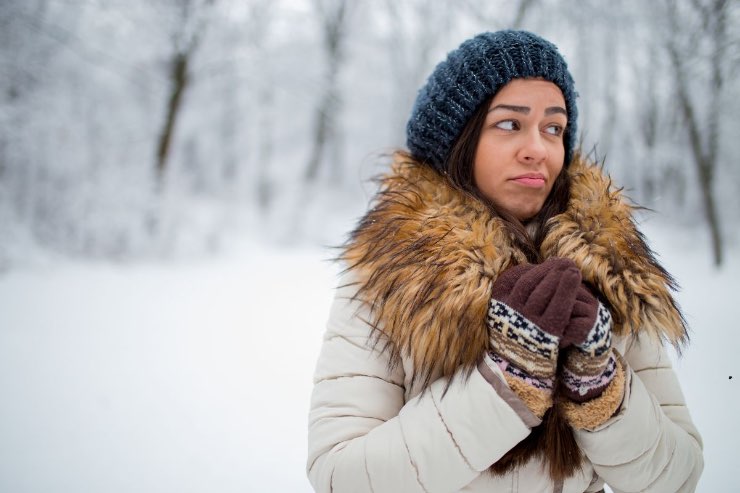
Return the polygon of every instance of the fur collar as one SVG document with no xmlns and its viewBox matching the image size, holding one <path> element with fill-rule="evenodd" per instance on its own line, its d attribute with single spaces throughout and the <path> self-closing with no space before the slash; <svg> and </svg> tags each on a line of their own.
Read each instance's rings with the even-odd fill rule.
<svg viewBox="0 0 740 493">
<path fill-rule="evenodd" d="M 512 265 L 527 262 L 524 254 L 517 248 L 502 221 L 492 216 L 482 203 L 450 187 L 446 179 L 430 168 L 399 155 L 386 176 L 381 178 L 381 186 L 373 205 L 350 238 L 341 257 L 357 280 L 357 297 L 367 303 L 372 311 L 370 323 L 383 347 L 397 363 L 401 356 L 411 358 L 413 382 L 420 382 L 425 389 L 438 376 L 451 376 L 461 368 L 471 372 L 489 343 L 485 319 L 492 284 L 500 272 Z M 678 345 L 687 341 L 685 322 L 671 292 L 675 287 L 674 280 L 658 263 L 635 224 L 632 214 L 633 210 L 600 167 L 577 156 L 569 169 L 572 179 L 572 194 L 567 211 L 551 219 L 549 231 L 541 247 L 542 258 L 557 256 L 570 258 L 581 268 L 584 279 L 596 287 L 610 305 L 615 322 L 615 333 L 626 336 L 643 330 Z"/>
</svg>

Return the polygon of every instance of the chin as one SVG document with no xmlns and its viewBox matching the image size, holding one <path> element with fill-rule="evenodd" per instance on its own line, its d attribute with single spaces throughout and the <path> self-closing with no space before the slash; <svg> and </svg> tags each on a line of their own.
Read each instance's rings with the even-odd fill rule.
<svg viewBox="0 0 740 493">
<path fill-rule="evenodd" d="M 515 212 L 514 214 L 523 224 L 534 218 L 541 209 L 542 208 L 522 210 Z"/>
<path fill-rule="evenodd" d="M 510 204 L 508 207 L 503 203 L 494 201 L 494 205 L 506 211 L 520 221 L 520 222 L 525 223 L 537 215 L 544 205 L 544 201 L 541 203 L 532 203 L 532 201 L 524 201 L 517 203 Z"/>
<path fill-rule="evenodd" d="M 532 215 L 528 215 L 519 219 L 522 224 L 527 225 L 531 219 L 536 215 L 534 214 Z"/>
</svg>

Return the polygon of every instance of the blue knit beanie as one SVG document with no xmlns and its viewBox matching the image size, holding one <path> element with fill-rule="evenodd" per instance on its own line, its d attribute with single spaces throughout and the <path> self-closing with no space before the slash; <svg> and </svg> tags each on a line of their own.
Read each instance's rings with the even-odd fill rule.
<svg viewBox="0 0 740 493">
<path fill-rule="evenodd" d="M 564 133 L 565 166 L 571 162 L 576 138 L 577 120 L 576 94 L 573 79 L 564 60 L 555 45 L 530 32 L 507 30 L 480 34 L 466 41 L 458 48 L 448 54 L 447 59 L 439 64 L 419 92 L 407 126 L 407 146 L 415 158 L 431 165 L 439 171 L 444 171 L 452 147 L 468 121 L 480 105 L 492 97 L 511 80 L 519 78 L 540 78 L 553 82 L 561 89 L 566 105 L 568 124 Z"/>
</svg>

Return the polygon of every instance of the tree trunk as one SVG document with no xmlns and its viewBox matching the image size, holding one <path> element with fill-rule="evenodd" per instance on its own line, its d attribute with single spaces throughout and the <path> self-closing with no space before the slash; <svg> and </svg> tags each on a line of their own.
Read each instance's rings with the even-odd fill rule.
<svg viewBox="0 0 740 493">
<path fill-rule="evenodd" d="M 273 125 L 274 88 L 270 78 L 267 83 L 263 83 L 260 100 L 262 104 L 259 128 L 260 130 L 259 137 L 257 163 L 257 190 L 258 206 L 263 213 L 269 210 L 271 204 L 273 192 L 273 186 L 271 181 L 270 170 L 273 153 L 272 137 Z"/>
<path fill-rule="evenodd" d="M 185 53 L 181 52 L 176 55 L 173 61 L 171 73 L 171 89 L 165 124 L 159 139 L 157 155 L 157 175 L 160 185 L 166 170 L 174 128 L 182 105 L 182 98 L 188 83 L 188 73 L 189 53 Z"/>
<path fill-rule="evenodd" d="M 332 87 L 328 87 L 325 91 L 315 116 L 314 135 L 311 152 L 305 175 L 306 181 L 314 181 L 317 177 L 322 158 L 324 157 L 326 145 L 333 131 L 333 125 L 334 113 L 337 109 L 333 102 L 336 96 Z M 326 85 L 330 86 L 333 82 L 329 80 Z M 329 78 L 334 79 L 330 74 Z"/>
<path fill-rule="evenodd" d="M 697 118 L 686 88 L 685 75 L 682 68 L 676 66 L 680 61 L 677 52 L 673 51 L 672 56 L 676 70 L 676 76 L 681 107 L 688 126 L 689 137 L 695 165 L 700 184 L 700 190 L 704 212 L 710 232 L 710 236 L 714 262 L 715 266 L 720 266 L 723 259 L 722 237 L 713 190 L 714 172 L 715 162 L 712 156 L 717 154 L 710 152 L 704 152 Z M 718 115 L 711 115 L 710 118 L 714 118 Z"/>
<path fill-rule="evenodd" d="M 723 263 L 723 245 L 719 219 L 717 214 L 715 197 L 712 188 L 713 176 L 709 167 L 705 166 L 699 166 L 700 170 L 699 174 L 702 197 L 706 221 L 709 227 L 714 264 L 718 267 Z"/>
<path fill-rule="evenodd" d="M 327 71 L 324 91 L 316 112 L 312 149 L 304 177 L 309 182 L 314 181 L 318 175 L 321 162 L 325 157 L 327 144 L 335 144 L 337 130 L 336 126 L 337 114 L 341 107 L 338 83 L 338 76 L 343 59 L 343 46 L 345 35 L 345 24 L 347 5 L 346 0 L 338 0 L 335 6 L 327 6 L 325 10 L 321 2 L 317 3 L 322 18 L 323 38 L 327 59 Z M 340 162 L 335 162 L 333 166 L 340 166 Z"/>
<path fill-rule="evenodd" d="M 705 18 L 704 26 L 700 34 L 712 36 L 715 50 L 711 60 L 711 79 L 708 89 L 710 96 L 710 110 L 706 122 L 700 123 L 689 94 L 688 79 L 684 63 L 685 55 L 677 45 L 675 39 L 668 39 L 668 49 L 674 72 L 680 107 L 688 128 L 690 145 L 696 170 L 698 175 L 704 215 L 709 229 L 713 260 L 716 267 L 722 266 L 723 258 L 723 240 L 713 187 L 718 154 L 719 138 L 719 100 L 722 88 L 721 68 L 724 37 L 724 0 L 716 0 L 713 9 L 701 11 Z M 673 36 L 678 36 L 680 32 L 676 16 L 675 6 L 668 12 L 671 17 Z M 701 128 L 708 128 L 707 135 L 702 136 Z"/>
</svg>

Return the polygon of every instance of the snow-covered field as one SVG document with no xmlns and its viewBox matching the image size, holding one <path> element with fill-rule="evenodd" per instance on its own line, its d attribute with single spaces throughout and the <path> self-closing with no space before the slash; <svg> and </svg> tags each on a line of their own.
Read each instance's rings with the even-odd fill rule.
<svg viewBox="0 0 740 493">
<path fill-rule="evenodd" d="M 332 252 L 317 250 L 281 250 L 248 244 L 212 259 L 186 263 L 138 265 L 59 263 L 49 267 L 12 272 L 0 278 L 0 492 L 289 492 L 312 491 L 305 477 L 306 419 L 312 374 L 338 268 L 325 260 Z M 668 268 L 684 287 L 678 297 L 693 330 L 692 343 L 677 365 L 693 415 L 705 441 L 705 469 L 699 492 L 740 491 L 736 445 L 740 437 L 740 379 L 737 280 L 740 276 L 740 247 L 729 250 L 727 266 L 719 273 L 711 267 L 704 232 L 670 232 L 648 224 L 647 234 Z"/>
</svg>

